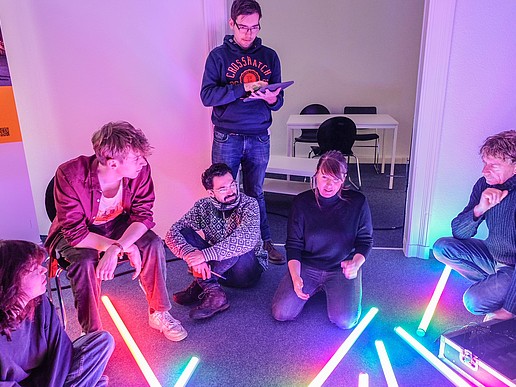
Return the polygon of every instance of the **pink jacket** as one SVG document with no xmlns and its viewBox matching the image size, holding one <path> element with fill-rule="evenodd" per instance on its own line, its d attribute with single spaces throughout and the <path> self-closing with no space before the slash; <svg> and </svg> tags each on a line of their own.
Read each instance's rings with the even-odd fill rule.
<svg viewBox="0 0 516 387">
<path fill-rule="evenodd" d="M 98 211 L 101 194 L 101 189 L 96 171 L 98 166 L 98 162 L 94 154 L 93 156 L 81 156 L 66 162 L 58 167 L 55 177 L 54 196 L 57 214 L 51 225 L 48 236 L 45 242 L 45 246 L 53 257 L 57 236 L 61 233 L 71 246 L 75 246 L 86 237 Z M 123 195 L 122 202 L 124 213 L 129 215 L 129 224 L 135 222 L 141 222 L 150 229 L 154 226 L 152 207 L 155 199 L 154 189 L 149 165 L 146 165 L 135 179 L 123 178 Z"/>
</svg>

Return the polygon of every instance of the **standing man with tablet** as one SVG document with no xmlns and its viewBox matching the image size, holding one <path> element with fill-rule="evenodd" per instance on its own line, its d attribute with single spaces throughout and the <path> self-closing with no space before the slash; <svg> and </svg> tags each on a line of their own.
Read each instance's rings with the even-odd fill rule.
<svg viewBox="0 0 516 387">
<path fill-rule="evenodd" d="M 257 35 L 261 28 L 260 21 L 262 15 L 260 5 L 254 0 L 235 0 L 232 5 L 229 26 L 234 34 L 225 36 L 223 44 L 212 50 L 207 58 L 200 95 L 204 105 L 213 107 L 212 120 L 214 127 L 214 136 L 212 150 L 212 163 L 226 163 L 231 169 L 235 180 L 241 165 L 244 193 L 257 199 L 260 211 L 260 227 L 264 248 L 269 253 L 269 262 L 276 264 L 286 264 L 286 258 L 273 247 L 266 213 L 263 184 L 270 153 L 270 138 L 268 130 L 272 122 L 271 111 L 278 111 L 283 104 L 283 91 L 279 88 L 273 91 L 269 90 L 259 91 L 262 86 L 281 82 L 281 71 L 279 58 L 274 50 L 263 45 Z"/>
</svg>

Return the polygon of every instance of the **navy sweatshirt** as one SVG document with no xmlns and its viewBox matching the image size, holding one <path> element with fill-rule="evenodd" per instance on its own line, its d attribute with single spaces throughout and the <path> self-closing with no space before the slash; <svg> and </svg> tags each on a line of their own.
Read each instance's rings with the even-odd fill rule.
<svg viewBox="0 0 516 387">
<path fill-rule="evenodd" d="M 249 49 L 245 50 L 234 41 L 232 34 L 224 37 L 224 43 L 211 51 L 206 61 L 200 96 L 204 106 L 213 106 L 212 121 L 218 131 L 225 133 L 259 135 L 267 134 L 272 121 L 271 111 L 279 110 L 283 104 L 283 91 L 281 91 L 275 104 L 270 106 L 265 100 L 258 100 L 243 102 L 243 100 L 248 94 L 244 89 L 244 83 L 260 81 L 265 81 L 272 84 L 281 82 L 281 70 L 279 58 L 274 50 L 261 44 L 261 39 L 257 37 Z"/>
<path fill-rule="evenodd" d="M 25 319 L 17 329 L 11 333 L 13 341 L 8 341 L 6 336 L 0 336 L 0 385 L 13 386 L 63 386 L 72 364 L 73 349 L 72 344 L 58 318 L 55 309 L 46 296 L 42 296 L 42 302 L 36 309 L 33 321 Z"/>
<path fill-rule="evenodd" d="M 364 195 L 358 192 L 346 189 L 342 194 L 343 200 L 336 195 L 331 198 L 319 197 L 319 206 L 316 201 L 314 191 L 307 191 L 299 194 L 294 200 L 288 222 L 286 248 L 288 260 L 298 260 L 302 263 L 326 271 L 340 269 L 340 264 L 343 260 L 352 259 L 355 253 L 359 253 L 367 257 L 371 250 L 373 242 L 372 233 L 372 223 L 370 211 L 367 201 Z"/>
</svg>

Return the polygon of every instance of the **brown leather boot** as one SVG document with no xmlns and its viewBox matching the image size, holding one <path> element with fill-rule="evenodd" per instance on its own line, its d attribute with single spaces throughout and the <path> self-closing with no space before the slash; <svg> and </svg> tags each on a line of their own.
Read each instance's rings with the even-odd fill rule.
<svg viewBox="0 0 516 387">
<path fill-rule="evenodd" d="M 200 282 L 199 284 L 203 290 L 200 296 L 199 296 L 202 300 L 201 304 L 191 310 L 189 315 L 193 319 L 203 319 L 208 318 L 219 312 L 226 310 L 230 306 L 225 293 L 217 282 Z"/>
<path fill-rule="evenodd" d="M 268 255 L 268 259 L 271 264 L 282 265 L 286 263 L 287 261 L 285 256 L 276 249 L 272 243 L 272 241 L 268 240 L 270 241 L 264 241 L 263 246 L 264 250 L 267 251 Z"/>
<path fill-rule="evenodd" d="M 189 286 L 189 287 L 182 291 L 173 294 L 173 300 L 177 303 L 181 305 L 189 305 L 201 302 L 199 297 L 202 292 L 202 288 L 199 285 L 195 279 Z"/>
</svg>

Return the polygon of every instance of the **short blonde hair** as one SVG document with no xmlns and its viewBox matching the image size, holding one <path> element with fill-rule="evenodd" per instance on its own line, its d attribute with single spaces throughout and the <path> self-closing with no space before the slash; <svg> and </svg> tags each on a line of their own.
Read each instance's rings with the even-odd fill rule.
<svg viewBox="0 0 516 387">
<path fill-rule="evenodd" d="M 119 121 L 115 122 L 110 122 L 106 124 L 99 130 L 94 133 L 91 140 L 95 154 L 100 163 L 105 165 L 108 159 L 116 159 L 121 161 L 132 151 L 146 157 L 150 155 L 152 148 L 143 132 L 126 121 Z"/>
<path fill-rule="evenodd" d="M 483 144 L 480 149 L 480 156 L 489 156 L 504 160 L 504 161 L 512 163 L 516 163 L 516 130 L 507 130 L 494 135 L 487 138 Z"/>
</svg>

